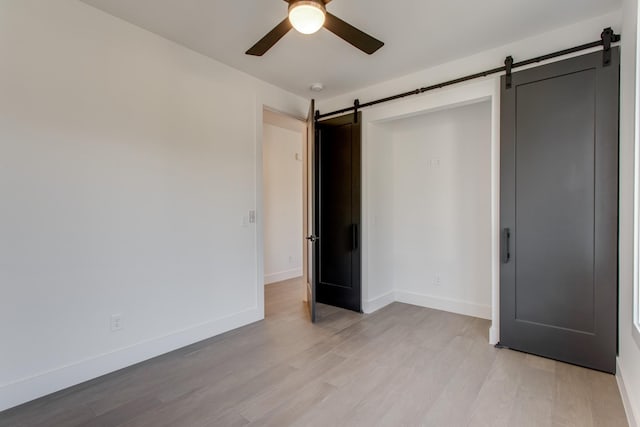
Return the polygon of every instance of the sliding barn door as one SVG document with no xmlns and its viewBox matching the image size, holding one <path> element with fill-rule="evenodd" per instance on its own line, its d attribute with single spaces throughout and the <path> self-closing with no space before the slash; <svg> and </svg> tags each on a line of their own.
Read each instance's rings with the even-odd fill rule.
<svg viewBox="0 0 640 427">
<path fill-rule="evenodd" d="M 614 48 L 610 64 L 604 65 L 602 51 L 515 73 L 511 88 L 506 88 L 505 76 L 502 81 L 501 146 L 501 217 L 502 239 L 501 294 L 501 344 L 507 347 L 608 372 L 615 372 L 617 329 L 618 110 L 619 51 Z"/>
<path fill-rule="evenodd" d="M 317 261 L 318 272 L 317 291 L 318 302 L 360 312 L 361 308 L 361 249 L 360 241 L 361 219 L 361 116 L 359 112 L 357 121 L 353 114 L 319 122 L 317 132 L 317 215 L 316 223 L 319 234 Z"/>
</svg>

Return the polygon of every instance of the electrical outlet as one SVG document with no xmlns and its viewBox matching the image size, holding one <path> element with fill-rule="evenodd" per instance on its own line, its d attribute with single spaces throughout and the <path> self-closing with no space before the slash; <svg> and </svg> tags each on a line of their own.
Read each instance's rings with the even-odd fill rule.
<svg viewBox="0 0 640 427">
<path fill-rule="evenodd" d="M 249 223 L 253 224 L 256 223 L 256 211 L 254 210 L 250 210 L 249 213 Z"/>
<path fill-rule="evenodd" d="M 113 314 L 111 317 L 111 331 L 114 332 L 123 330 L 123 318 L 122 314 Z"/>
</svg>

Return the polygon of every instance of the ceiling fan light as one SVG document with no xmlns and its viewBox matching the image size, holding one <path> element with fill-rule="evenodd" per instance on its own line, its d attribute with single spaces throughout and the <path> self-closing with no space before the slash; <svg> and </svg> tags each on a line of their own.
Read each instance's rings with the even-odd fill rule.
<svg viewBox="0 0 640 427">
<path fill-rule="evenodd" d="M 289 20 L 294 28 L 301 33 L 306 34 L 313 34 L 324 26 L 326 10 L 322 1 L 323 0 L 300 0 L 291 3 L 289 7 Z"/>
</svg>

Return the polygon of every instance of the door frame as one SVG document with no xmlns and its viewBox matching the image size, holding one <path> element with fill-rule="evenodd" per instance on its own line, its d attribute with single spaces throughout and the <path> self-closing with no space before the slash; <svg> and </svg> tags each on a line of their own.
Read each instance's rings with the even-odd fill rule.
<svg viewBox="0 0 640 427">
<path fill-rule="evenodd" d="M 256 211 L 255 232 L 256 256 L 255 261 L 257 286 L 256 291 L 256 308 L 259 313 L 259 319 L 265 319 L 265 302 L 264 291 L 265 287 L 264 274 L 264 189 L 263 149 L 264 115 L 265 110 L 299 121 L 304 126 L 307 117 L 280 110 L 264 102 L 256 102 L 256 136 L 255 157 L 256 161 L 255 168 L 255 180 L 256 184 L 255 193 L 255 207 Z M 308 147 L 309 143 L 306 131 L 302 131 L 302 146 L 303 182 L 301 183 L 303 192 L 303 237 L 309 235 L 308 208 L 309 191 L 308 184 L 309 164 Z M 300 288 L 301 302 L 306 300 L 306 283 L 308 279 L 308 246 L 304 240 L 303 245 L 303 278 L 304 286 Z"/>
</svg>

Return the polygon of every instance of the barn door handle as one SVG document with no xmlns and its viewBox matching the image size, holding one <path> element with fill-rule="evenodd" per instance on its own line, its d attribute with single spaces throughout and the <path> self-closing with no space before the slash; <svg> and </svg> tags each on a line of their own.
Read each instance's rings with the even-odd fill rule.
<svg viewBox="0 0 640 427">
<path fill-rule="evenodd" d="M 510 228 L 505 228 L 503 233 L 504 239 L 504 252 L 503 261 L 505 264 L 509 262 L 511 257 L 510 250 L 510 243 L 511 233 Z"/>
<path fill-rule="evenodd" d="M 358 248 L 358 225 L 356 224 L 352 224 L 352 251 L 356 251 Z"/>
</svg>

